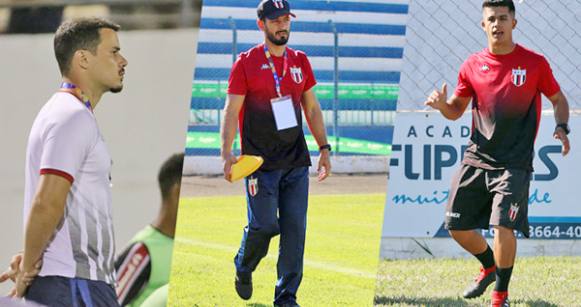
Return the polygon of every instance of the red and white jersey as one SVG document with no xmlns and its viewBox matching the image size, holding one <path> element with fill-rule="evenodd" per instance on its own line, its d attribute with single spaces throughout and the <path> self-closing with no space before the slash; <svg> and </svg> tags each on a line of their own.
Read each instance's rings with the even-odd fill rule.
<svg viewBox="0 0 581 307">
<path fill-rule="evenodd" d="M 550 97 L 561 91 L 559 85 L 555 79 L 549 64 L 543 56 L 516 44 L 515 49 L 510 54 L 502 55 L 491 54 L 488 49 L 472 55 L 465 61 L 460 70 L 455 95 L 459 97 L 472 97 L 472 104 L 473 124 L 471 138 L 463 162 L 470 165 L 486 169 L 502 169 L 509 168 L 532 169 L 533 148 L 541 116 L 541 94 Z"/>
<path fill-rule="evenodd" d="M 43 265 L 39 276 L 59 276 L 103 281 L 111 284 L 115 283 L 114 268 L 114 258 L 115 254 L 110 177 L 111 159 L 98 127 L 94 114 L 86 106 L 70 93 L 58 92 L 45 104 L 36 117 L 29 136 L 26 159 L 24 210 L 24 224 L 26 225 L 35 193 L 41 174 L 52 174 L 61 176 L 72 183 L 66 202 L 65 213 L 43 255 Z"/>
<path fill-rule="evenodd" d="M 296 167 L 311 166 L 310 158 L 302 127 L 302 115 L 301 106 L 303 93 L 316 86 L 316 81 L 309 60 L 304 52 L 286 48 L 288 64 L 285 70 L 284 56 L 271 56 L 277 73 L 281 78 L 281 91 L 283 96 L 291 95 L 298 126 L 280 131 L 277 130 L 271 103 L 271 99 L 278 97 L 273 74 L 265 54 L 264 43 L 256 46 L 245 52 L 241 53 L 233 66 L 229 79 L 228 94 L 245 95 L 243 106 L 239 114 L 239 125 L 242 154 L 260 155 L 265 160 L 260 169 L 266 171 Z"/>
</svg>

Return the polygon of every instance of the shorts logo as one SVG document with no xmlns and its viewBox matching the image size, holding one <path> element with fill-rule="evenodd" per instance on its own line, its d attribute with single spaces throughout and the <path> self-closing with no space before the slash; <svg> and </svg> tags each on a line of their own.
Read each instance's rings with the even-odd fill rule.
<svg viewBox="0 0 581 307">
<path fill-rule="evenodd" d="M 519 65 L 518 69 L 512 69 L 512 82 L 515 86 L 519 87 L 525 84 L 526 80 L 526 69 L 521 69 Z"/>
<path fill-rule="evenodd" d="M 460 218 L 461 214 L 460 213 L 452 212 L 446 212 L 446 216 L 448 217 L 455 218 Z"/>
<path fill-rule="evenodd" d="M 284 7 L 284 5 L 283 0 L 272 0 L 273 4 L 275 7 L 275 8 L 279 9 L 283 9 Z"/>
<path fill-rule="evenodd" d="M 300 67 L 294 67 L 294 66 L 290 68 L 291 76 L 294 82 L 298 84 L 302 83 L 303 79 L 303 76 L 302 71 Z"/>
<path fill-rule="evenodd" d="M 519 208 L 518 204 L 517 203 L 509 205 L 511 206 L 508 213 L 510 221 L 513 222 L 516 220 L 518 214 Z"/>
<path fill-rule="evenodd" d="M 258 178 L 253 178 L 251 177 L 248 181 L 248 192 L 253 198 L 258 192 Z"/>
<path fill-rule="evenodd" d="M 263 64 L 261 67 L 261 70 L 269 70 L 270 68 L 271 67 L 267 64 Z"/>
</svg>

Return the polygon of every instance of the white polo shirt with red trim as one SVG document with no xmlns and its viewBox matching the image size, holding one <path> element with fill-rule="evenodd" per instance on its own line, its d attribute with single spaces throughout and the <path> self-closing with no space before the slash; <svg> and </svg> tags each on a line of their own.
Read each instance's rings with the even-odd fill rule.
<svg viewBox="0 0 581 307">
<path fill-rule="evenodd" d="M 59 276 L 103 281 L 111 284 L 115 283 L 114 268 L 114 257 L 115 253 L 112 210 L 110 174 L 112 162 L 92 111 L 73 95 L 65 92 L 58 92 L 43 106 L 33 123 L 28 142 L 26 160 L 24 213 L 24 224 L 28 223 L 28 217 L 41 174 L 54 174 L 67 179 L 72 185 L 66 201 L 65 213 L 43 255 L 43 265 L 39 276 Z"/>
</svg>

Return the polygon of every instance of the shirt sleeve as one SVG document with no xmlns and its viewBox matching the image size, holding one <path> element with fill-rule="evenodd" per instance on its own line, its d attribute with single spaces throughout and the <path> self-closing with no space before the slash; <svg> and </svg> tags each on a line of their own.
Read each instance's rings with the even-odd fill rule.
<svg viewBox="0 0 581 307">
<path fill-rule="evenodd" d="M 246 75 L 244 69 L 243 60 L 242 56 L 239 56 L 233 65 L 229 78 L 228 85 L 227 93 L 235 95 L 246 95 L 247 91 L 247 82 Z"/>
<path fill-rule="evenodd" d="M 454 94 L 457 97 L 474 97 L 474 90 L 468 76 L 470 72 L 469 67 L 468 60 L 462 64 L 459 72 L 458 77 L 457 85 Z"/>
<path fill-rule="evenodd" d="M 141 242 L 136 242 L 126 248 L 124 252 L 115 260 L 115 267 L 117 274 L 116 287 L 116 291 L 119 304 L 123 306 L 130 304 L 140 293 L 147 286 L 151 272 L 151 259 L 146 245 Z"/>
<path fill-rule="evenodd" d="M 65 115 L 59 119 L 48 124 L 42 136 L 43 147 L 40 166 L 40 174 L 51 174 L 58 175 L 65 178 L 72 184 L 90 149 L 94 146 L 98 133 L 95 124 L 90 115 L 84 110 L 79 110 Z"/>
<path fill-rule="evenodd" d="M 308 91 L 309 90 L 317 84 L 311 65 L 306 55 L 304 55 L 303 62 L 304 73 L 305 83 L 304 91 Z"/>
<path fill-rule="evenodd" d="M 554 76 L 553 72 L 548 62 L 544 56 L 542 59 L 540 67 L 541 71 L 540 70 L 539 86 L 538 84 L 539 89 L 543 94 L 543 95 L 547 97 L 551 97 L 556 94 L 560 91 L 560 87 Z"/>
</svg>

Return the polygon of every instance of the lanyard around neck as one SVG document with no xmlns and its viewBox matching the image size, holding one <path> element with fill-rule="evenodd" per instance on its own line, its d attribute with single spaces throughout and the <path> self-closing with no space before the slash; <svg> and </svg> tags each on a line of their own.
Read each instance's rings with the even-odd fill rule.
<svg viewBox="0 0 581 307">
<path fill-rule="evenodd" d="M 283 56 L 284 60 L 282 77 L 280 77 L 276 71 L 275 65 L 271 55 L 266 44 L 264 44 L 264 49 L 265 55 L 269 63 L 273 76 L 275 84 L 276 91 L 278 96 L 282 98 L 281 85 L 281 80 L 283 80 L 286 74 L 286 72 L 288 68 L 288 55 L 286 49 L 286 47 Z"/>
<path fill-rule="evenodd" d="M 92 111 L 92 107 L 90 102 L 88 98 L 86 98 L 80 89 L 74 84 L 66 82 L 62 82 L 59 92 L 65 92 L 69 93 L 73 95 L 78 99 L 91 111 Z"/>
</svg>

